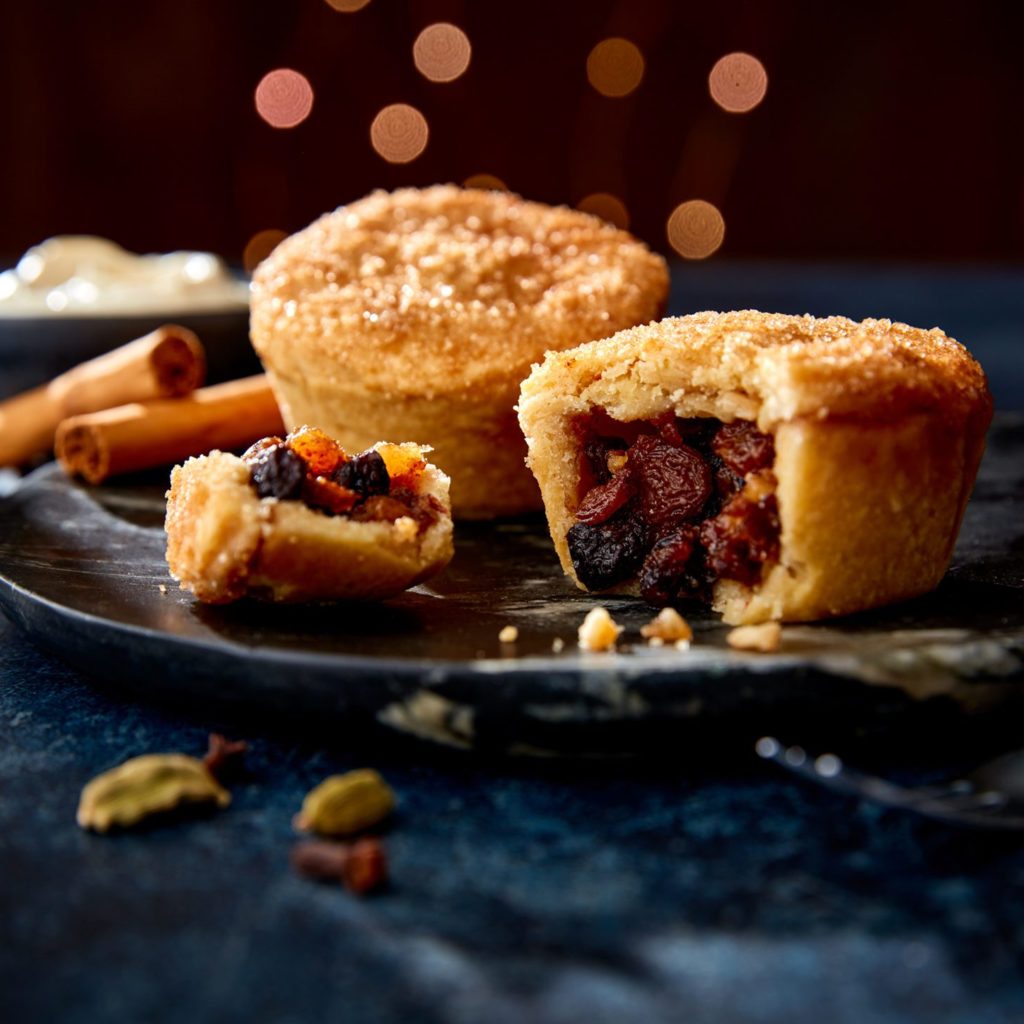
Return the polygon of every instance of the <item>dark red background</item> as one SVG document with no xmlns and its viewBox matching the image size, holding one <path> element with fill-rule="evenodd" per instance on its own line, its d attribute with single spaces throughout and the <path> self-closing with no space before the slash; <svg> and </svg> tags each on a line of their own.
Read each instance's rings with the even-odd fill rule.
<svg viewBox="0 0 1024 1024">
<path fill-rule="evenodd" d="M 0 42 L 1 264 L 53 233 L 96 232 L 139 251 L 208 247 L 237 262 L 250 236 L 264 228 L 296 229 L 323 211 L 375 188 L 453 180 L 488 171 L 529 197 L 572 204 L 591 191 L 615 192 L 627 202 L 635 232 L 665 250 L 664 222 L 675 203 L 699 196 L 719 205 L 727 225 L 722 257 L 872 258 L 936 260 L 1015 260 L 1024 255 L 1024 78 L 1020 19 L 1012 4 L 675 2 L 671 0 L 416 0 L 375 0 L 354 15 L 335 12 L 322 0 L 149 0 L 3 4 Z M 760 57 L 769 72 L 768 98 L 750 115 L 726 115 L 709 98 L 706 75 L 717 58 L 738 49 Z M 367 129 L 377 110 L 391 102 L 411 102 L 427 116 L 432 134 L 425 155 L 407 166 L 389 166 L 371 150 Z M 648 70 L 638 91 L 623 100 L 606 99 L 589 87 L 584 65 L 590 48 L 610 34 L 631 38 L 645 53 Z M 466 30 L 474 47 L 470 70 L 454 84 L 430 84 L 414 68 L 410 46 L 423 26 L 449 19 Z M 271 129 L 254 112 L 253 90 L 265 72 L 284 65 L 308 75 L 317 96 L 310 119 L 293 130 Z"/>
</svg>

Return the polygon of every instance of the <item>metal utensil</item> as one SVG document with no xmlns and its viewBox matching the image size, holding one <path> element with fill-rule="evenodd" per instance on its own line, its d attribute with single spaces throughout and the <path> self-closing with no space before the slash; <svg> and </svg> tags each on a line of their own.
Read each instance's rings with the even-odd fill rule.
<svg viewBox="0 0 1024 1024">
<path fill-rule="evenodd" d="M 936 785 L 902 785 L 850 768 L 834 753 L 825 753 L 812 757 L 801 746 L 784 746 L 777 738 L 766 736 L 756 741 L 755 752 L 762 758 L 773 762 L 801 777 L 812 780 L 834 790 L 867 799 L 891 808 L 913 812 L 951 825 L 1003 831 L 1024 830 L 1024 749 L 1003 755 L 982 765 L 963 777 Z"/>
</svg>

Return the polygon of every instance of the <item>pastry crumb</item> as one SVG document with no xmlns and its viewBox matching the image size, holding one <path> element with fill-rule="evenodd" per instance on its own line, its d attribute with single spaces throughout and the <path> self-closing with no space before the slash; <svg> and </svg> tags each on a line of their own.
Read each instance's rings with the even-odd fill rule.
<svg viewBox="0 0 1024 1024">
<path fill-rule="evenodd" d="M 609 473 L 614 475 L 625 467 L 628 461 L 628 455 L 622 451 L 612 451 L 607 458 L 606 463 Z"/>
<path fill-rule="evenodd" d="M 660 647 L 664 646 L 664 640 L 659 636 L 652 636 L 648 638 L 648 646 L 653 647 Z"/>
<path fill-rule="evenodd" d="M 601 606 L 596 606 L 588 612 L 578 631 L 579 643 L 580 648 L 590 651 L 605 651 L 613 649 L 622 630 L 615 622 L 607 610 Z"/>
<path fill-rule="evenodd" d="M 686 651 L 690 649 L 691 643 L 690 639 L 678 639 L 673 644 L 674 648 L 679 651 Z"/>
<path fill-rule="evenodd" d="M 513 643 L 518 639 L 519 633 L 518 628 L 513 625 L 506 625 L 499 633 L 499 640 L 503 643 Z"/>
<path fill-rule="evenodd" d="M 552 642 L 551 648 L 554 653 L 560 653 L 564 648 L 565 644 L 563 639 L 559 637 L 555 637 Z"/>
<path fill-rule="evenodd" d="M 409 516 L 401 516 L 394 521 L 394 529 L 400 540 L 412 540 L 418 535 L 418 527 L 415 519 Z"/>
<path fill-rule="evenodd" d="M 653 641 L 669 642 L 676 643 L 683 640 L 688 644 L 693 638 L 692 629 L 686 620 L 674 609 L 670 607 L 665 607 L 647 624 L 641 627 L 641 635 L 647 639 L 652 646 L 660 646 Z"/>
<path fill-rule="evenodd" d="M 731 630 L 726 639 L 730 647 L 739 650 L 767 653 L 778 651 L 781 640 L 781 625 L 777 622 L 767 622 L 755 625 L 740 626 Z"/>
<path fill-rule="evenodd" d="M 160 584 L 158 588 L 160 593 L 165 594 L 168 592 L 168 587 L 164 584 Z"/>
</svg>

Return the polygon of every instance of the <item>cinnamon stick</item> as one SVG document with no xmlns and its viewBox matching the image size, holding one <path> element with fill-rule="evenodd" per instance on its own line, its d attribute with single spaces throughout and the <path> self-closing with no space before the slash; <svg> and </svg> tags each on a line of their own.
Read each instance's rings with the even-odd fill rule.
<svg viewBox="0 0 1024 1024">
<path fill-rule="evenodd" d="M 260 375 L 197 390 L 182 398 L 129 404 L 95 413 L 72 417 L 59 424 L 56 439 L 56 455 L 67 472 L 81 476 L 93 485 L 118 474 L 174 463 L 215 449 L 234 450 L 267 435 L 284 433 L 282 417 L 266 377 Z"/>
<path fill-rule="evenodd" d="M 97 411 L 131 402 L 185 395 L 201 385 L 205 377 L 206 361 L 204 348 L 191 330 L 175 325 L 164 325 L 145 336 L 67 371 L 47 384 L 0 402 L 0 465 L 19 465 L 51 449 L 58 424 L 67 417 Z"/>
</svg>

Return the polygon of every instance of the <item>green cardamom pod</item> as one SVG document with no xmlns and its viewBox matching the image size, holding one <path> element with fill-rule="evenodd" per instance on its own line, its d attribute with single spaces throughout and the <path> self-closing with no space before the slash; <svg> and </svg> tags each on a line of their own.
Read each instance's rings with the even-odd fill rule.
<svg viewBox="0 0 1024 1024">
<path fill-rule="evenodd" d="M 213 802 L 222 808 L 230 804 L 230 795 L 213 777 L 200 760 L 181 754 L 151 754 L 134 758 L 94 778 L 83 788 L 77 814 L 77 822 L 82 827 L 105 833 L 115 826 L 130 827 L 151 815 L 171 810 L 183 804 Z"/>
<path fill-rule="evenodd" d="M 376 825 L 391 813 L 395 805 L 394 792 L 375 770 L 363 769 L 327 778 L 307 794 L 295 823 L 297 828 L 327 835 L 351 835 Z"/>
</svg>

